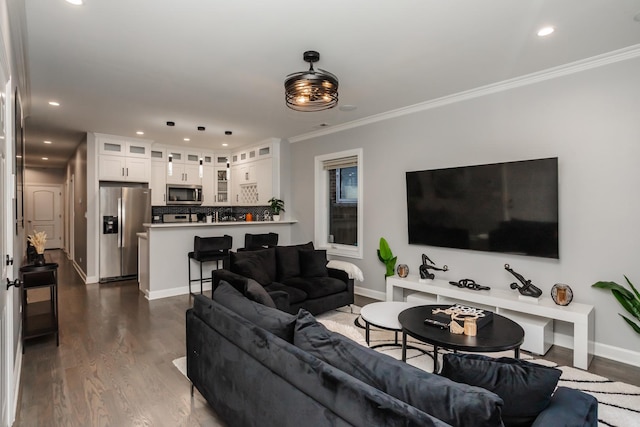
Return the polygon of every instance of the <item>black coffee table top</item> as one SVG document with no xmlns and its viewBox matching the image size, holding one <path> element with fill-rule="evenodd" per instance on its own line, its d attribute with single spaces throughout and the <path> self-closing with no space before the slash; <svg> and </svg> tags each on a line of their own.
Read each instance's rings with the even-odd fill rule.
<svg viewBox="0 0 640 427">
<path fill-rule="evenodd" d="M 450 333 L 448 329 L 442 329 L 422 323 L 433 310 L 437 308 L 447 309 L 451 304 L 446 305 L 429 305 L 413 307 L 403 311 L 399 314 L 398 319 L 405 333 L 410 336 L 422 341 L 433 345 L 450 349 L 475 352 L 493 352 L 509 350 L 519 348 L 524 339 L 524 331 L 521 326 L 509 319 L 494 313 L 492 323 L 478 329 L 476 337 Z"/>
</svg>

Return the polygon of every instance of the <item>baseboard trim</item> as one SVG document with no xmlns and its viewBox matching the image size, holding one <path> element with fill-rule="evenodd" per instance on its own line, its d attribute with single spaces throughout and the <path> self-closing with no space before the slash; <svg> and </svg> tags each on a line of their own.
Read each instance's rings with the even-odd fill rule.
<svg viewBox="0 0 640 427">
<path fill-rule="evenodd" d="M 366 288 L 355 286 L 354 289 L 354 294 L 374 299 L 382 301 L 386 301 L 386 293 L 384 292 L 377 291 Z"/>
</svg>

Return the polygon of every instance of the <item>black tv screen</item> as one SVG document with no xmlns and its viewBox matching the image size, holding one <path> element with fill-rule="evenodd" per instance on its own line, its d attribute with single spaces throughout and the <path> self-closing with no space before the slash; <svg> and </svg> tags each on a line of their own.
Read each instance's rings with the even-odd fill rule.
<svg viewBox="0 0 640 427">
<path fill-rule="evenodd" d="M 557 158 L 531 160 L 409 172 L 406 174 L 408 228 L 409 243 L 414 244 L 554 258 L 559 258 L 558 231 L 558 163 Z"/>
</svg>

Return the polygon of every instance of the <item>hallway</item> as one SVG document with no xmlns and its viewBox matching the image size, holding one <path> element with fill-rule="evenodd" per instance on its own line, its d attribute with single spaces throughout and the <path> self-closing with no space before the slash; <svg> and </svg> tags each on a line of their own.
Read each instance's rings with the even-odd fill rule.
<svg viewBox="0 0 640 427">
<path fill-rule="evenodd" d="M 21 392 L 15 426 L 144 426 L 218 426 L 222 425 L 201 396 L 196 391 L 193 402 L 190 395 L 190 384 L 172 364 L 173 360 L 185 354 L 185 311 L 190 305 L 190 296 L 184 296 L 148 301 L 139 293 L 136 281 L 85 285 L 61 250 L 46 252 L 47 258 L 59 264 L 60 345 L 57 349 L 54 335 L 26 341 L 21 380 Z"/>
</svg>

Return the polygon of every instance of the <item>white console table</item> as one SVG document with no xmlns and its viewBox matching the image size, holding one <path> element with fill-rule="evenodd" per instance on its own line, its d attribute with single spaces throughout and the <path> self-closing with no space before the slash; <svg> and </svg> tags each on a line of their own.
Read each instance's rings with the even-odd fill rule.
<svg viewBox="0 0 640 427">
<path fill-rule="evenodd" d="M 386 278 L 386 301 L 405 301 L 405 290 L 418 292 L 434 296 L 434 303 L 464 302 L 477 306 L 482 305 L 497 313 L 516 312 L 567 322 L 573 324 L 573 365 L 578 368 L 587 369 L 594 353 L 594 330 L 595 312 L 593 306 L 574 302 L 567 306 L 556 305 L 550 297 L 544 295 L 539 298 L 537 303 L 520 299 L 518 291 L 494 289 L 478 291 L 452 286 L 447 281 L 435 279 L 421 282 L 419 276 L 411 275 L 405 278 L 394 276 Z"/>
</svg>

